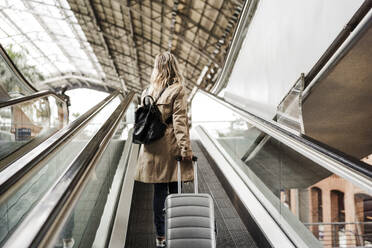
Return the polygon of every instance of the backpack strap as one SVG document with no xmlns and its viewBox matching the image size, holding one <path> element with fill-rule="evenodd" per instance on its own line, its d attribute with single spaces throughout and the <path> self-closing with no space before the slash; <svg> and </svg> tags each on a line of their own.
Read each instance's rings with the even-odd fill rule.
<svg viewBox="0 0 372 248">
<path fill-rule="evenodd" d="M 172 123 L 173 119 L 173 114 L 171 114 L 165 121 L 166 124 L 168 125 Z"/>
<path fill-rule="evenodd" d="M 157 105 L 156 104 L 158 100 L 161 96 L 164 91 L 165 91 L 167 87 L 166 87 L 162 89 L 158 96 L 154 101 L 154 98 L 150 95 L 146 95 L 143 99 L 143 106 L 144 104 L 145 98 L 148 97 L 153 101 L 153 105 Z M 165 121 L 165 122 L 168 126 L 171 122 L 172 123 L 173 118 L 173 114 L 171 114 Z M 148 91 L 148 87 L 146 91 L 147 93 Z"/>
<path fill-rule="evenodd" d="M 146 98 L 150 98 L 153 103 L 154 101 L 154 100 L 152 96 L 150 95 L 146 95 L 143 97 L 142 104 L 144 107 L 146 104 L 146 100 L 145 102 Z"/>
<path fill-rule="evenodd" d="M 146 98 L 150 98 L 152 100 L 152 104 L 155 105 L 156 105 L 156 104 L 158 100 L 161 96 L 164 91 L 165 91 L 166 87 L 162 89 L 160 93 L 156 99 L 154 101 L 154 98 L 150 95 L 148 94 L 149 86 L 146 90 L 146 95 L 143 97 L 142 104 L 145 105 L 145 100 Z"/>
<path fill-rule="evenodd" d="M 171 114 L 165 121 L 166 124 L 168 125 L 172 123 L 173 118 L 173 114 Z M 165 91 L 167 87 L 163 88 L 162 90 L 154 102 L 154 104 L 155 106 L 158 100 L 161 96 L 164 91 Z"/>
<path fill-rule="evenodd" d="M 158 96 L 154 102 L 154 106 L 156 104 L 158 100 L 161 96 L 163 92 L 164 92 L 167 87 L 166 87 L 164 88 L 163 88 Z"/>
<path fill-rule="evenodd" d="M 144 93 L 144 95 L 142 99 L 142 105 L 145 106 L 146 104 L 146 100 L 145 102 L 146 98 L 150 98 L 152 101 L 153 103 L 154 101 L 154 100 L 152 96 L 150 95 L 148 95 L 148 93 L 149 87 L 147 87 L 144 91 L 143 95 Z"/>
</svg>

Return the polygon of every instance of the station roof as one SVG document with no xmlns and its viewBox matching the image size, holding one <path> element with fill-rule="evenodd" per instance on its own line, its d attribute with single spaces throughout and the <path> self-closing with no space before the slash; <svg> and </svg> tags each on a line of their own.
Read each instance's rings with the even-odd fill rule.
<svg viewBox="0 0 372 248">
<path fill-rule="evenodd" d="M 182 0 L 146 0 L 142 1 L 122 0 L 3 0 L 0 7 L 0 43 L 5 47 L 11 45 L 20 50 L 27 50 L 27 61 L 37 67 L 45 77 L 44 82 L 34 82 L 37 87 L 64 85 L 71 87 L 88 85 L 105 90 L 120 88 L 140 92 L 149 82 L 155 55 L 166 50 L 173 52 L 177 57 L 186 82 L 186 88 L 190 91 L 198 86 L 208 90 L 212 88 L 225 61 L 228 49 L 245 0 Z"/>
</svg>

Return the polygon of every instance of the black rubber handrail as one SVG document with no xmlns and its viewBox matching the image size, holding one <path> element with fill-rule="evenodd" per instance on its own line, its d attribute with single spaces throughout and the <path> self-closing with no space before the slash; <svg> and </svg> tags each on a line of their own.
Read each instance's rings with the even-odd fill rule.
<svg viewBox="0 0 372 248">
<path fill-rule="evenodd" d="M 103 100 L 70 124 L 56 133 L 50 137 L 45 141 L 35 148 L 23 156 L 19 159 L 6 166 L 0 173 L 0 201 L 5 197 L 4 194 L 41 161 L 51 154 L 57 149 L 69 138 L 73 136 L 76 132 L 89 123 L 90 120 L 108 104 L 121 93 L 119 91 L 115 91 Z"/>
<path fill-rule="evenodd" d="M 65 218 L 69 217 L 62 214 L 70 212 L 74 205 L 70 202 L 77 198 L 77 192 L 86 185 L 89 180 L 89 174 L 94 168 L 110 140 L 133 98 L 134 94 L 131 91 L 119 105 L 94 136 L 77 156 L 54 185 L 43 197 L 31 211 L 27 216 L 18 226 L 3 246 L 4 248 L 23 247 L 40 247 L 41 243 L 46 240 L 54 240 L 49 237 L 57 234 L 50 231 L 53 226 L 56 230 L 54 223 L 62 223 L 58 220 L 61 214 Z"/>
<path fill-rule="evenodd" d="M 319 141 L 317 141 L 305 135 L 298 135 L 287 130 L 283 128 L 273 121 L 269 121 L 262 118 L 253 114 L 242 108 L 234 105 L 226 101 L 222 98 L 218 96 L 212 94 L 203 90 L 203 94 L 204 93 L 216 101 L 221 103 L 233 111 L 240 115 L 240 111 L 262 125 L 273 129 L 281 135 L 291 138 L 311 149 L 313 149 L 327 157 L 332 159 L 345 166 L 354 170 L 371 179 L 372 179 L 372 166 L 351 156 L 346 154 Z"/>
<path fill-rule="evenodd" d="M 21 103 L 26 102 L 40 98 L 48 96 L 53 96 L 59 99 L 64 102 L 65 102 L 65 100 L 59 96 L 59 95 L 52 91 L 48 90 L 44 91 L 40 91 L 33 94 L 16 98 L 14 98 L 4 102 L 0 102 L 0 108 L 7 107 Z"/>
</svg>

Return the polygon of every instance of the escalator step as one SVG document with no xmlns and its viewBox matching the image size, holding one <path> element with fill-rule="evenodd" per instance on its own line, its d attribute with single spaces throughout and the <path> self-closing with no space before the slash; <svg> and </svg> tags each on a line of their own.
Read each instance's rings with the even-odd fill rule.
<svg viewBox="0 0 372 248">
<path fill-rule="evenodd" d="M 218 179 L 203 153 L 196 142 L 192 142 L 193 153 L 198 157 L 199 181 L 199 193 L 209 193 L 213 197 L 215 206 L 215 214 L 218 232 L 217 237 L 217 247 L 232 248 L 244 248 L 257 247 L 252 237 L 245 227 Z M 151 248 L 155 247 L 155 228 L 153 222 L 152 202 L 153 194 L 153 188 L 152 184 L 147 184 L 136 182 L 134 188 L 126 243 L 125 248 L 147 248 Z M 193 184 L 185 184 L 183 188 L 184 192 L 193 192 Z"/>
</svg>

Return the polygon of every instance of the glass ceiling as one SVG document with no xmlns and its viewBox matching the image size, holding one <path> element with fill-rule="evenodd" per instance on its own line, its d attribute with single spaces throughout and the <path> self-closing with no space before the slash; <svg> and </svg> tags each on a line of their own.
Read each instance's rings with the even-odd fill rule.
<svg viewBox="0 0 372 248">
<path fill-rule="evenodd" d="M 28 65 L 36 67 L 43 75 L 47 79 L 70 74 L 97 79 L 104 79 L 105 75 L 93 51 L 66 0 L 0 0 L 0 42 L 5 49 L 12 45 L 12 49 L 25 54 Z"/>
</svg>

